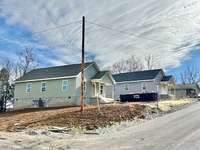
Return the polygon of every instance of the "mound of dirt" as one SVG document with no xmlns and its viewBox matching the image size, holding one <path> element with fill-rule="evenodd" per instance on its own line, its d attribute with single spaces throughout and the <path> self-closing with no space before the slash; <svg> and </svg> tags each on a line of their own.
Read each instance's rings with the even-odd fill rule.
<svg viewBox="0 0 200 150">
<path fill-rule="evenodd" d="M 86 108 L 83 113 L 79 111 L 79 107 L 71 108 L 67 108 L 39 110 L 38 111 L 30 109 L 30 110 L 19 111 L 2 114 L 0 116 L 0 130 L 9 131 L 15 131 L 27 128 L 39 128 L 55 126 L 61 127 L 72 128 L 82 128 L 88 130 L 92 130 L 100 127 L 104 127 L 109 126 L 117 122 L 129 120 L 133 120 L 136 118 L 144 119 L 147 113 L 152 113 L 151 108 L 145 105 L 133 104 L 126 105 L 124 104 L 118 104 L 114 105 L 105 105 L 101 107 L 101 112 L 98 112 L 98 109 L 95 107 L 91 107 L 91 106 Z"/>
</svg>

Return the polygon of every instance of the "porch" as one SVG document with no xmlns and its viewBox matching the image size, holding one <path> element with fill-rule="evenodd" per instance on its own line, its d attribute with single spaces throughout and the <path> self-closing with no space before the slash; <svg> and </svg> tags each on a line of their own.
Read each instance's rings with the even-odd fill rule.
<svg viewBox="0 0 200 150">
<path fill-rule="evenodd" d="M 96 99 L 96 100 L 101 102 L 99 103 L 109 103 L 114 101 L 114 86 L 112 84 L 106 83 L 100 80 L 92 80 L 92 97 L 90 98 Z"/>
</svg>

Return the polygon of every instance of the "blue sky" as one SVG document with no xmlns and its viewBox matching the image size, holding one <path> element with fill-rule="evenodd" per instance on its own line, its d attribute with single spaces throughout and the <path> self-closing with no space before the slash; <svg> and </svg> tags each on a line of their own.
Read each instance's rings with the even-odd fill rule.
<svg viewBox="0 0 200 150">
<path fill-rule="evenodd" d="M 181 82 L 180 78 L 180 74 L 184 71 L 187 66 L 200 66 L 200 48 L 199 50 L 191 53 L 190 55 L 191 55 L 189 59 L 182 61 L 180 66 L 176 68 L 169 68 L 167 71 L 168 74 L 172 74 L 172 75 L 176 76 L 177 81 L 180 82 Z"/>
<path fill-rule="evenodd" d="M 80 62 L 81 34 L 81 26 L 80 22 L 82 15 L 86 15 L 86 21 L 91 21 L 96 23 L 105 25 L 114 29 L 128 33 L 128 36 L 112 31 L 104 29 L 86 22 L 86 54 L 87 60 L 96 60 L 103 69 L 122 59 L 127 59 L 132 55 L 136 56 L 143 62 L 146 55 L 151 55 L 155 58 L 155 65 L 164 69 L 170 74 L 179 76 L 186 66 L 190 64 L 200 65 L 198 60 L 200 55 L 200 49 L 197 47 L 191 47 L 199 44 L 200 38 L 199 32 L 200 30 L 200 18 L 198 17 L 200 13 L 200 6 L 198 1 L 194 0 L 187 1 L 183 0 L 170 0 L 164 1 L 156 0 L 118 0 L 114 1 L 100 0 L 78 0 L 74 1 L 68 0 L 49 0 L 47 4 L 45 0 L 37 0 L 33 1 L 21 0 L 2 0 L 0 3 L 0 63 L 7 58 L 17 61 L 17 53 L 28 47 L 32 47 L 37 56 L 42 67 L 74 63 Z M 35 32 L 61 25 L 71 23 L 76 22 L 63 28 L 37 34 Z"/>
</svg>

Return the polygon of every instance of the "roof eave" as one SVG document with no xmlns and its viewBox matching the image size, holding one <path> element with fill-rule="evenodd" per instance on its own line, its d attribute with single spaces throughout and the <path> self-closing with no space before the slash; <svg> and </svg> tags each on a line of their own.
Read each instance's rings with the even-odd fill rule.
<svg viewBox="0 0 200 150">
<path fill-rule="evenodd" d="M 149 82 L 153 81 L 154 83 L 155 79 L 149 79 L 147 80 L 142 80 L 128 81 L 122 81 L 118 82 L 116 80 L 115 83 L 132 83 L 143 82 L 147 81 L 145 82 Z"/>
<path fill-rule="evenodd" d="M 18 80 L 20 81 L 15 81 L 15 83 L 24 83 L 31 82 L 44 81 L 52 80 L 65 79 L 76 78 L 77 76 L 78 75 L 74 76 L 66 76 L 62 77 L 48 78 L 39 79 L 27 80 L 20 80 L 22 81 Z"/>
</svg>

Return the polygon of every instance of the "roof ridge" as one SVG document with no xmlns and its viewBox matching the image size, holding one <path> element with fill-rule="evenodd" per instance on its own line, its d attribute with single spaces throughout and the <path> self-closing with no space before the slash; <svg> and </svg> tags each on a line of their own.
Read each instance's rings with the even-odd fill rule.
<svg viewBox="0 0 200 150">
<path fill-rule="evenodd" d="M 35 70 L 44 69 L 48 69 L 60 67 L 63 67 L 76 65 L 80 65 L 82 63 L 75 63 L 73 64 L 69 64 L 57 66 L 54 66 L 41 68 L 32 69 Z M 90 64 L 91 62 L 91 64 L 95 62 L 93 61 L 89 62 L 85 62 L 85 64 Z"/>
<path fill-rule="evenodd" d="M 127 74 L 133 73 L 142 72 L 155 71 L 159 71 L 160 70 L 160 71 L 164 69 L 151 69 L 153 70 L 145 70 L 137 71 L 127 72 L 115 74 L 112 75 L 116 75 Z"/>
</svg>

